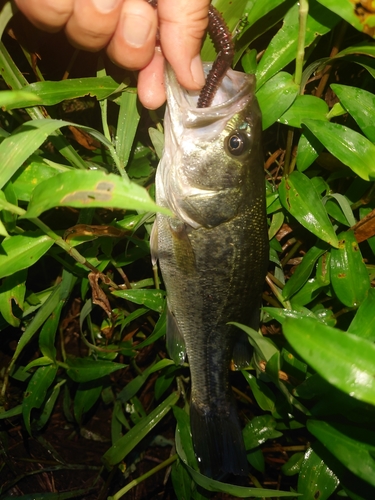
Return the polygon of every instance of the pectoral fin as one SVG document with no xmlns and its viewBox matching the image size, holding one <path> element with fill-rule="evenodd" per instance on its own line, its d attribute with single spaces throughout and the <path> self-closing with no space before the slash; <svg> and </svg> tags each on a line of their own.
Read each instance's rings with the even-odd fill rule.
<svg viewBox="0 0 375 500">
<path fill-rule="evenodd" d="M 168 306 L 167 311 L 167 324 L 166 343 L 168 352 L 172 360 L 177 364 L 181 364 L 185 361 L 186 351 L 185 344 L 183 336 L 178 327 L 176 319 Z"/>
<path fill-rule="evenodd" d="M 158 259 L 158 233 L 157 220 L 155 220 L 155 221 L 152 228 L 150 236 L 150 247 L 151 255 L 152 265 L 155 266 Z"/>
</svg>

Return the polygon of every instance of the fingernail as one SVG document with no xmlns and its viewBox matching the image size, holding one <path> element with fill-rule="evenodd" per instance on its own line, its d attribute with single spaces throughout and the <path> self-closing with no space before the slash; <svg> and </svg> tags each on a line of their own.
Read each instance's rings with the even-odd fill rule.
<svg viewBox="0 0 375 500">
<path fill-rule="evenodd" d="M 151 28 L 151 24 L 148 19 L 144 17 L 136 15 L 126 15 L 123 21 L 123 30 L 125 41 L 130 45 L 136 48 L 142 47 L 146 42 L 150 33 Z"/>
<path fill-rule="evenodd" d="M 203 87 L 205 83 L 205 76 L 204 74 L 202 62 L 199 54 L 193 58 L 190 67 L 191 73 L 196 84 L 197 84 L 201 87 Z"/>
<path fill-rule="evenodd" d="M 91 0 L 95 7 L 99 12 L 106 13 L 112 11 L 116 6 L 119 2 L 119 0 Z"/>
</svg>

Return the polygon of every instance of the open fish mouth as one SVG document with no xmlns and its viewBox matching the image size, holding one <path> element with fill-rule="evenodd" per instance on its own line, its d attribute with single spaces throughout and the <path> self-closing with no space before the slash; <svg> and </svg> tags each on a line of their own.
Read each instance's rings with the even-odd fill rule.
<svg viewBox="0 0 375 500">
<path fill-rule="evenodd" d="M 211 106 L 204 108 L 197 108 L 200 91 L 189 91 L 181 87 L 177 80 L 174 72 L 168 63 L 165 74 L 166 78 L 167 99 L 169 107 L 176 108 L 184 115 L 184 126 L 201 126 L 202 116 L 205 122 L 217 120 L 222 117 L 226 117 L 230 114 L 234 114 L 244 107 L 243 99 L 247 100 L 255 91 L 255 79 L 254 75 L 248 75 L 244 73 L 231 70 L 228 70 L 221 83 L 216 93 Z M 206 75 L 210 69 L 213 63 L 202 63 Z M 198 120 L 199 124 L 194 123 Z"/>
</svg>

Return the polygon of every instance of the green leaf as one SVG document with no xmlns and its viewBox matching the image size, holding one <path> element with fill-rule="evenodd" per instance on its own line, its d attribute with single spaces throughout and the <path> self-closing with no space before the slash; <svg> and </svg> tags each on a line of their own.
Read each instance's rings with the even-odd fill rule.
<svg viewBox="0 0 375 500">
<path fill-rule="evenodd" d="M 25 346 L 30 341 L 32 337 L 41 326 L 55 309 L 60 301 L 61 283 L 60 283 L 54 287 L 48 297 L 38 311 L 31 322 L 29 324 L 18 342 L 17 347 L 12 359 L 13 364 Z"/>
<path fill-rule="evenodd" d="M 337 458 L 353 473 L 373 486 L 375 486 L 375 461 L 373 457 L 375 453 L 375 433 L 367 429 L 363 429 L 348 425 L 334 424 L 328 424 L 327 422 L 314 420 L 307 420 L 307 429 Z"/>
<path fill-rule="evenodd" d="M 284 298 L 287 300 L 295 294 L 306 282 L 309 278 L 312 272 L 316 262 L 327 250 L 327 247 L 322 242 L 318 242 L 316 246 L 311 247 L 304 256 L 301 263 L 297 267 L 295 271 L 291 277 L 287 282 L 284 288 L 282 293 Z"/>
<path fill-rule="evenodd" d="M 6 100 L 7 96 L 4 96 L 4 91 L 0 93 L 0 101 L 5 98 L 5 104 L 3 104 L 8 110 L 18 108 L 22 108 L 35 105 L 35 104 L 47 106 L 53 105 L 63 101 L 88 95 L 96 98 L 100 100 L 106 98 L 115 92 L 121 91 L 126 86 L 123 84 L 119 84 L 110 76 L 102 77 L 89 77 L 85 78 L 69 79 L 58 81 L 48 81 L 38 82 L 25 86 L 22 91 L 5 91 L 7 95 L 9 93 L 15 94 L 14 98 L 7 103 Z"/>
<path fill-rule="evenodd" d="M 363 301 L 357 311 L 349 327 L 348 328 L 348 332 L 359 336 L 370 341 L 375 342 L 375 313 L 374 315 L 375 307 L 375 291 L 373 288 L 369 288 L 367 297 Z"/>
<path fill-rule="evenodd" d="M 370 286 L 370 282 L 368 272 L 364 263 L 361 252 L 353 231 L 349 231 L 339 234 L 340 238 L 338 248 L 331 250 L 330 268 L 331 283 L 334 291 L 339 300 L 348 307 L 355 307 L 362 303 L 366 297 Z"/>
<path fill-rule="evenodd" d="M 366 136 L 371 142 L 375 143 L 375 126 L 373 123 L 373 117 L 375 114 L 375 95 L 371 93 L 356 87 L 334 84 L 330 86 L 340 100 L 345 109 L 350 113 Z"/>
<path fill-rule="evenodd" d="M 41 97 L 33 93 L 25 88 L 25 90 L 4 90 L 0 92 L 0 106 L 6 110 L 9 110 L 17 108 L 25 107 L 25 102 L 27 106 L 32 106 L 42 104 Z"/>
<path fill-rule="evenodd" d="M 328 106 L 324 100 L 311 95 L 298 95 L 294 102 L 284 114 L 280 117 L 278 121 L 283 124 L 298 128 L 301 128 L 301 123 L 305 121 L 305 119 L 325 120 L 329 110 Z"/>
<path fill-rule="evenodd" d="M 275 403 L 276 399 L 271 389 L 262 381 L 258 379 L 246 371 L 242 371 L 243 376 L 245 377 L 259 406 L 262 410 L 271 412 L 272 414 L 275 410 Z"/>
<path fill-rule="evenodd" d="M 60 389 L 62 385 L 66 383 L 66 380 L 61 380 L 63 381 L 58 382 L 53 389 L 52 393 L 50 395 L 47 399 L 43 407 L 43 409 L 40 415 L 33 423 L 32 428 L 38 431 L 42 429 L 47 423 L 51 415 L 55 405 L 60 393 Z"/>
<path fill-rule="evenodd" d="M 49 135 L 62 126 L 69 123 L 58 120 L 39 119 L 27 122 L 18 127 L 11 135 L 3 140 L 0 145 L 0 163 L 2 166 L 0 173 L 0 188 L 2 188 L 18 169 L 39 146 L 46 140 Z"/>
<path fill-rule="evenodd" d="M 375 178 L 375 166 L 373 160 L 375 156 L 375 145 L 362 135 L 345 126 L 339 124 L 316 120 L 305 120 L 304 123 L 307 127 L 318 139 L 326 148 L 330 153 L 350 168 L 363 179 L 368 180 Z"/>
<path fill-rule="evenodd" d="M 69 367 L 67 373 L 74 382 L 88 382 L 95 380 L 127 366 L 127 365 L 104 360 L 95 360 L 89 357 L 83 358 L 67 358 L 66 363 Z"/>
<path fill-rule="evenodd" d="M 147 307 L 152 310 L 156 311 L 160 313 L 163 311 L 164 307 L 165 296 L 165 292 L 160 290 L 142 289 L 135 290 L 120 290 L 112 292 L 113 295 L 117 296 L 138 304 L 143 305 Z"/>
<path fill-rule="evenodd" d="M 76 392 L 74 399 L 74 415 L 76 420 L 79 425 L 81 425 L 83 415 L 90 410 L 99 398 L 103 387 L 103 379 L 97 379 L 97 380 L 81 383 L 79 385 Z"/>
<path fill-rule="evenodd" d="M 232 324 L 236 326 L 242 330 L 248 335 L 250 343 L 255 349 L 259 356 L 267 362 L 278 350 L 274 344 L 269 338 L 265 337 L 260 333 L 247 326 L 235 322 L 231 322 L 227 324 Z"/>
<path fill-rule="evenodd" d="M 38 368 L 31 379 L 26 390 L 22 404 L 22 412 L 25 425 L 28 432 L 31 436 L 30 418 L 32 409 L 36 408 L 37 409 L 41 407 L 46 397 L 48 389 L 53 382 L 57 373 L 58 367 L 57 365 L 50 365 Z"/>
<path fill-rule="evenodd" d="M 166 367 L 174 364 L 172 360 L 167 359 L 163 359 L 153 364 L 144 370 L 142 374 L 139 375 L 130 381 L 122 390 L 118 395 L 117 398 L 124 404 L 133 398 L 146 381 L 149 376 L 156 371 L 161 370 Z"/>
<path fill-rule="evenodd" d="M 298 171 L 302 172 L 308 168 L 318 157 L 324 148 L 322 144 L 318 140 L 309 130 L 305 129 L 301 135 L 298 144 L 296 162 Z"/>
<path fill-rule="evenodd" d="M 337 487 L 339 483 L 338 479 L 321 458 L 312 448 L 309 448 L 306 453 L 302 462 L 300 473 L 298 479 L 298 492 L 303 494 L 303 500 L 328 500 Z"/>
<path fill-rule="evenodd" d="M 296 57 L 298 40 L 299 26 L 299 6 L 297 2 L 289 11 L 284 18 L 283 26 L 274 37 L 269 44 L 258 65 L 256 77 L 258 89 L 270 78 L 292 61 Z M 341 20 L 338 16 L 319 4 L 315 0 L 310 0 L 309 11 L 307 22 L 305 40 L 304 46 L 307 47 L 315 40 L 317 36 L 322 35 L 330 31 Z"/>
<path fill-rule="evenodd" d="M 59 326 L 61 312 L 64 305 L 64 301 L 60 301 L 58 305 L 44 324 L 39 336 L 39 346 L 41 351 L 43 355 L 49 358 L 54 361 L 56 361 L 56 357 L 55 338 L 58 326 Z"/>
<path fill-rule="evenodd" d="M 297 321 L 289 318 L 284 321 L 283 330 L 285 337 L 298 354 L 328 382 L 344 392 L 355 398 L 375 405 L 375 345 L 370 341 L 325 325 L 319 321 L 309 318 L 301 318 Z"/>
<path fill-rule="evenodd" d="M 155 426 L 169 411 L 172 406 L 176 404 L 179 398 L 179 392 L 173 392 L 156 408 L 146 417 L 144 418 L 121 438 L 103 455 L 102 459 L 105 465 L 111 468 L 124 459 L 133 449 Z"/>
<path fill-rule="evenodd" d="M 94 171 L 72 170 L 55 176 L 38 184 L 34 191 L 24 218 L 35 218 L 48 209 L 58 206 L 67 206 L 81 208 L 103 207 L 149 211 L 159 211 L 169 214 L 167 209 L 159 208 L 153 201 L 146 190 L 142 187 L 113 174 L 105 174 L 100 171 Z"/>
<path fill-rule="evenodd" d="M 284 72 L 279 72 L 264 85 L 256 94 L 262 114 L 262 128 L 265 130 L 279 119 L 292 104 L 298 95 L 299 90 L 299 86 L 295 84 L 291 74 Z"/>
<path fill-rule="evenodd" d="M 26 289 L 27 270 L 23 270 L 14 273 L 4 279 L 0 287 L 0 312 L 3 317 L 11 326 L 16 327 L 20 326 L 20 318 L 13 313 L 13 306 L 16 305 L 22 312 L 24 305 L 24 301 Z"/>
<path fill-rule="evenodd" d="M 276 425 L 276 420 L 270 415 L 263 415 L 255 417 L 249 422 L 248 422 L 243 430 L 243 434 L 246 450 L 250 450 L 257 447 L 265 442 L 269 439 L 275 439 L 281 436 L 283 434 L 275 429 Z"/>
<path fill-rule="evenodd" d="M 127 166 L 140 117 L 140 105 L 137 97 L 137 93 L 124 92 L 121 95 L 119 103 L 120 104 L 120 108 L 117 125 L 116 134 L 116 152 L 120 160 L 120 162 L 123 168 Z"/>
<path fill-rule="evenodd" d="M 320 197 L 310 179 L 300 172 L 295 171 L 287 178 L 283 178 L 279 187 L 280 200 L 285 209 L 289 211 L 304 227 L 324 241 L 335 247 L 338 247 L 338 240 L 332 225 L 329 219 Z"/>
<path fill-rule="evenodd" d="M 53 245 L 54 241 L 48 236 L 40 231 L 28 231 L 18 235 L 12 236 L 5 238 L 1 244 L 0 261 L 0 278 L 6 277 L 18 272 L 29 267 L 39 260 L 49 249 Z"/>
<path fill-rule="evenodd" d="M 373 28 L 375 24 L 375 16 L 368 13 L 364 16 L 359 16 L 356 10 L 356 5 L 350 0 L 316 0 L 327 8 L 334 12 L 341 17 L 359 31 L 373 35 L 373 30 L 370 28 Z"/>
<path fill-rule="evenodd" d="M 297 452 L 292 455 L 286 463 L 281 467 L 281 471 L 284 475 L 288 476 L 292 476 L 300 472 L 301 467 L 303 459 L 304 459 L 304 454 L 301 452 Z"/>
<path fill-rule="evenodd" d="M 19 200 L 29 202 L 31 197 L 32 192 L 37 184 L 69 169 L 67 166 L 56 164 L 52 166 L 42 162 L 42 158 L 38 161 L 35 160 L 36 155 L 32 155 L 30 159 L 30 163 L 26 162 L 26 164 L 19 169 L 12 180 L 15 193 Z"/>
</svg>

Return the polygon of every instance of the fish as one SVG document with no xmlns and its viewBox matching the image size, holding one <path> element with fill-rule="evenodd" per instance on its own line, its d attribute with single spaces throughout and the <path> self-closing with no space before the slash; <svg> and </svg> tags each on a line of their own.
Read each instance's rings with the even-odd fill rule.
<svg viewBox="0 0 375 500">
<path fill-rule="evenodd" d="M 190 421 L 193 446 L 201 473 L 215 479 L 222 479 L 231 475 L 242 476 L 247 474 L 248 466 L 240 422 L 231 388 L 229 375 L 231 360 L 240 365 L 248 363 L 251 353 L 246 335 L 229 322 L 238 322 L 259 329 L 260 300 L 268 263 L 268 236 L 266 215 L 264 165 L 261 142 L 261 114 L 255 95 L 255 77 L 229 69 L 222 80 L 211 105 L 204 108 L 197 108 L 198 94 L 181 88 L 172 69 L 168 64 L 166 72 L 167 107 L 164 121 L 165 139 L 164 150 L 156 174 L 156 201 L 160 206 L 169 208 L 172 216 L 157 214 L 150 241 L 153 264 L 158 261 L 167 294 L 167 348 L 174 362 L 182 363 L 187 353 L 191 375 Z M 205 73 L 209 72 L 212 64 L 204 63 Z"/>
</svg>

